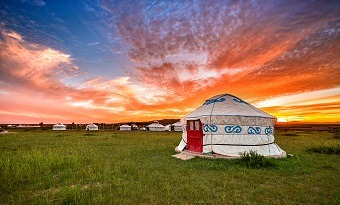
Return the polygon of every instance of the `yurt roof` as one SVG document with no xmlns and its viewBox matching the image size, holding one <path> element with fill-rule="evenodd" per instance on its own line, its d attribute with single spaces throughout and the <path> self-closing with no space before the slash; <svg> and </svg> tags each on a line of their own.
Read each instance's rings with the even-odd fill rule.
<svg viewBox="0 0 340 205">
<path fill-rule="evenodd" d="M 119 127 L 131 127 L 131 126 L 124 124 L 126 125 L 122 125 Z"/>
<path fill-rule="evenodd" d="M 256 117 L 271 118 L 275 119 L 275 117 L 257 108 L 235 96 L 228 94 L 224 94 L 220 95 L 217 95 L 206 100 L 203 105 L 198 108 L 185 117 L 188 118 L 194 118 L 202 116 L 233 116 L 252 117 Z"/>
<path fill-rule="evenodd" d="M 175 126 L 182 126 L 182 123 L 181 122 L 177 122 L 171 125 Z"/>
<path fill-rule="evenodd" d="M 186 120 L 194 120 L 199 119 L 204 124 L 228 124 L 249 125 L 272 126 L 276 123 L 276 118 L 273 116 L 255 107 L 248 103 L 233 95 L 227 94 L 223 94 L 221 95 L 217 95 L 208 99 L 199 107 L 188 115 L 181 119 L 181 123 L 186 124 Z"/>
<path fill-rule="evenodd" d="M 61 123 L 58 123 L 53 126 L 65 126 L 65 125 Z"/>
<path fill-rule="evenodd" d="M 164 127 L 164 126 L 158 123 L 153 123 L 149 125 L 147 126 L 149 127 Z"/>
</svg>

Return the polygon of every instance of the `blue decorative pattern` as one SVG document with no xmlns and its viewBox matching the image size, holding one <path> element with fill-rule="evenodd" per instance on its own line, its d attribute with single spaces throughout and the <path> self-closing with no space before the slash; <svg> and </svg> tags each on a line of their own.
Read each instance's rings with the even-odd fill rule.
<svg viewBox="0 0 340 205">
<path fill-rule="evenodd" d="M 227 125 L 225 128 L 225 132 L 228 133 L 239 133 L 243 130 L 242 129 L 241 127 L 236 125 L 237 126 L 231 125 Z"/>
<path fill-rule="evenodd" d="M 254 127 L 250 126 L 247 131 L 249 135 L 250 134 L 260 134 L 261 132 L 261 128 L 259 127 Z"/>
<path fill-rule="evenodd" d="M 240 103 L 248 104 L 248 103 L 236 97 L 231 98 L 233 99 L 233 101 Z"/>
<path fill-rule="evenodd" d="M 226 99 L 222 97 L 222 98 L 213 99 L 211 100 L 207 100 L 204 104 L 204 105 L 208 105 L 216 102 L 222 102 L 226 100 Z"/>
<path fill-rule="evenodd" d="M 216 132 L 218 129 L 219 128 L 215 125 L 204 125 L 204 131 L 207 132 Z"/>
<path fill-rule="evenodd" d="M 269 126 L 270 127 L 265 128 L 265 133 L 266 135 L 271 134 L 273 134 L 273 128 Z"/>
</svg>

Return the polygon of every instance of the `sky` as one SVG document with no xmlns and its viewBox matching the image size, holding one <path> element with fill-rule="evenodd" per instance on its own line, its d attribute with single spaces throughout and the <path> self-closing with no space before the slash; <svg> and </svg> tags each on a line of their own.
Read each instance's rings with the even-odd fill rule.
<svg viewBox="0 0 340 205">
<path fill-rule="evenodd" d="M 113 1 L 107 0 L 1 0 L 0 10 L 0 123 L 75 123 L 143 121 L 183 117 L 204 103 L 206 99 L 219 94 L 229 93 L 238 97 L 278 118 L 279 122 L 340 122 L 340 1 L 266 0 L 240 1 L 208 0 L 165 1 L 131 0 Z"/>
</svg>

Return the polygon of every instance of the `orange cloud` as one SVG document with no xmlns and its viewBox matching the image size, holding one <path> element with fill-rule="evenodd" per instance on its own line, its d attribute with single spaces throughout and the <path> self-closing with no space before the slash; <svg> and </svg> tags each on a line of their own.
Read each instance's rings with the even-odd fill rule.
<svg viewBox="0 0 340 205">
<path fill-rule="evenodd" d="M 21 87 L 23 86 L 29 89 L 52 89 L 54 92 L 65 87 L 62 82 L 63 78 L 71 77 L 79 74 L 78 68 L 72 64 L 70 56 L 59 51 L 43 46 L 24 41 L 19 33 L 2 31 L 1 35 L 4 40 L 0 42 L 0 57 L 2 74 L 0 80 L 12 86 L 17 86 Z"/>
<path fill-rule="evenodd" d="M 339 50 L 337 16 L 330 4 L 324 4 L 320 2 L 295 2 L 294 4 L 275 2 L 268 3 L 252 2 L 228 2 L 210 1 L 193 4 L 189 2 L 181 3 L 181 9 L 177 9 L 178 4 L 168 4 L 156 3 L 149 7 L 143 3 L 135 4 L 128 1 L 125 5 L 112 4 L 108 1 L 103 1 L 103 7 L 113 15 L 120 36 L 131 48 L 129 54 L 131 59 L 147 64 L 137 68 L 138 79 L 142 82 L 166 91 L 175 99 L 194 98 L 198 91 L 200 97 L 208 97 L 215 94 L 228 92 L 250 100 L 259 100 L 284 95 L 333 88 L 339 86 L 340 68 L 336 50 Z M 184 60 L 177 63 L 171 62 L 168 57 L 187 54 L 197 55 L 196 59 Z M 194 64 L 195 68 L 189 76 L 201 76 L 200 78 L 184 79 L 181 74 L 187 70 L 186 66 Z M 216 71 L 217 76 L 206 77 L 210 71 Z M 206 59 L 202 61 L 198 56 L 206 52 Z M 155 60 L 160 63 L 154 65 Z"/>
</svg>

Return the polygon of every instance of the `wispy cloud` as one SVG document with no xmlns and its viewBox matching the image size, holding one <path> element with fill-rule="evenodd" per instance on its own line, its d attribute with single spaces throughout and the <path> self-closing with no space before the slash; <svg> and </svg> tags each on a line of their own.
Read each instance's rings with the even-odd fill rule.
<svg viewBox="0 0 340 205">
<path fill-rule="evenodd" d="M 93 42 L 91 43 L 87 44 L 90 46 L 99 45 L 99 42 Z"/>
<path fill-rule="evenodd" d="M 13 32 L 2 31 L 1 36 L 4 40 L 0 42 L 1 49 L 0 55 L 2 75 L 0 76 L 0 80 L 11 86 L 24 86 L 29 89 L 40 89 L 38 88 L 49 89 L 56 91 L 62 89 L 65 87 L 62 82 L 63 78 L 77 75 L 80 72 L 77 66 L 73 65 L 70 55 L 58 51 L 45 46 L 26 42 L 18 33 Z"/>
<path fill-rule="evenodd" d="M 18 0 L 23 3 L 27 3 L 37 6 L 44 6 L 47 4 L 42 0 Z"/>
<path fill-rule="evenodd" d="M 313 104 L 313 101 L 319 101 L 326 98 L 329 103 L 330 99 L 331 98 L 335 100 L 339 100 L 340 94 L 340 87 L 339 87 L 331 89 L 307 92 L 291 95 L 282 96 L 259 102 L 258 101 L 255 105 L 258 107 L 262 107 L 283 106 L 295 106 Z M 334 98 L 337 97 L 339 98 Z"/>
</svg>

